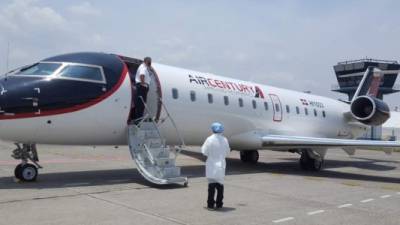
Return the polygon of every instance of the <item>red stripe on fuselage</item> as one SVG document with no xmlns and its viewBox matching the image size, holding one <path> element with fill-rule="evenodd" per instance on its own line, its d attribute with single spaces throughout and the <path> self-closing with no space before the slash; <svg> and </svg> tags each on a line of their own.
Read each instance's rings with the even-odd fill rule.
<svg viewBox="0 0 400 225">
<path fill-rule="evenodd" d="M 120 88 L 126 77 L 128 72 L 128 68 L 124 62 L 122 62 L 123 64 L 123 70 L 121 74 L 120 78 L 117 83 L 111 89 L 100 96 L 99 97 L 82 104 L 79 104 L 71 107 L 60 109 L 44 111 L 41 111 L 40 114 L 34 112 L 32 113 L 23 113 L 12 115 L 0 115 L 0 120 L 18 119 L 38 117 L 55 115 L 74 112 L 77 111 L 87 108 L 96 104 L 104 100 L 113 94 Z"/>
</svg>

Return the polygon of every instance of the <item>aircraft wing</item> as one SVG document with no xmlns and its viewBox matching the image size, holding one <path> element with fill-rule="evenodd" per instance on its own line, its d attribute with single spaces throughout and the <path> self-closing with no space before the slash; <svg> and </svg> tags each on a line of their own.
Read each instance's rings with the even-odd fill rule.
<svg viewBox="0 0 400 225">
<path fill-rule="evenodd" d="M 275 148 L 339 148 L 348 148 L 352 149 L 381 150 L 385 151 L 400 150 L 400 142 L 396 141 L 388 141 L 366 140 L 344 139 L 325 138 L 307 137 L 296 136 L 274 135 L 268 135 L 262 137 L 262 146 L 268 148 L 268 147 Z"/>
</svg>

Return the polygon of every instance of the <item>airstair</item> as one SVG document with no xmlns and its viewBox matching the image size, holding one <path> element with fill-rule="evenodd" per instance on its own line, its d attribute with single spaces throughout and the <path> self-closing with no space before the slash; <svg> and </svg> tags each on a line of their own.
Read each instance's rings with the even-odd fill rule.
<svg viewBox="0 0 400 225">
<path fill-rule="evenodd" d="M 181 176 L 181 168 L 176 166 L 176 159 L 184 145 L 185 145 L 172 118 L 169 114 L 164 104 L 160 102 L 167 115 L 167 118 L 156 121 L 151 115 L 146 104 L 145 104 L 145 110 L 144 115 L 137 124 L 129 124 L 128 129 L 128 140 L 130 152 L 132 157 L 136 163 L 138 171 L 145 179 L 154 184 L 160 185 L 171 184 L 182 184 L 187 187 L 188 181 L 187 177 Z M 158 126 L 167 120 L 169 119 L 173 125 L 181 142 L 181 146 L 167 146 L 166 141 L 161 134 Z"/>
</svg>

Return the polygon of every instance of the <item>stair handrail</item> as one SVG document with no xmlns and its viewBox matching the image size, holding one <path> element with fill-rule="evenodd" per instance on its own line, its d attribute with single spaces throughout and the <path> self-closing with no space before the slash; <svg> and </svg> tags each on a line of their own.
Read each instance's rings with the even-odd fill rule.
<svg viewBox="0 0 400 225">
<path fill-rule="evenodd" d="M 176 159 L 178 154 L 182 151 L 184 147 L 186 147 L 184 140 L 174 120 L 170 114 L 167 108 L 163 102 L 161 98 L 159 98 L 159 100 L 163 109 L 164 109 L 167 115 L 167 118 L 169 118 L 175 130 L 179 140 L 180 140 L 181 144 L 180 144 L 178 149 L 174 155 L 176 156 L 174 158 Z M 139 98 L 142 102 L 144 106 L 146 113 L 147 114 L 140 119 L 142 119 L 138 126 L 140 127 L 140 124 L 144 122 L 147 118 L 151 117 L 151 113 L 147 105 L 142 96 L 139 96 Z M 151 121 L 155 126 L 159 137 L 162 138 L 162 136 L 159 127 L 154 119 L 151 120 Z"/>
<path fill-rule="evenodd" d="M 140 124 L 144 122 L 147 118 L 151 117 L 151 113 L 147 105 L 142 96 L 139 96 L 139 97 L 143 104 L 145 108 L 146 112 L 146 116 L 142 117 L 142 119 L 140 123 Z M 153 118 L 152 117 L 150 122 L 152 122 L 155 126 L 159 137 L 162 138 L 161 133 L 157 125 L 157 124 Z"/>
<path fill-rule="evenodd" d="M 148 155 L 150 162 L 151 160 L 152 165 L 155 165 L 156 164 L 154 159 L 148 148 L 146 144 L 143 144 L 143 146 L 145 150 Z"/>
<path fill-rule="evenodd" d="M 171 121 L 171 122 L 175 129 L 179 139 L 181 143 L 180 147 L 184 147 L 186 146 L 183 138 L 179 131 L 179 129 L 178 129 L 176 124 L 174 120 L 170 114 L 167 108 L 161 98 L 159 98 L 159 100 L 161 104 L 161 105 L 165 111 L 167 115 L 167 119 L 168 117 Z"/>
</svg>

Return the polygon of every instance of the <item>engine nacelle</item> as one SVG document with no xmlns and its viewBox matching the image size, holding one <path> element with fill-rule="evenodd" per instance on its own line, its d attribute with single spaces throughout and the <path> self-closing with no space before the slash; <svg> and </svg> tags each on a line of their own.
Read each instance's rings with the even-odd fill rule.
<svg viewBox="0 0 400 225">
<path fill-rule="evenodd" d="M 389 107 L 386 103 L 381 100 L 371 96 L 358 96 L 351 104 L 351 113 L 354 118 L 363 123 L 369 125 L 377 126 L 382 124 L 387 121 L 390 117 L 390 111 Z"/>
</svg>

